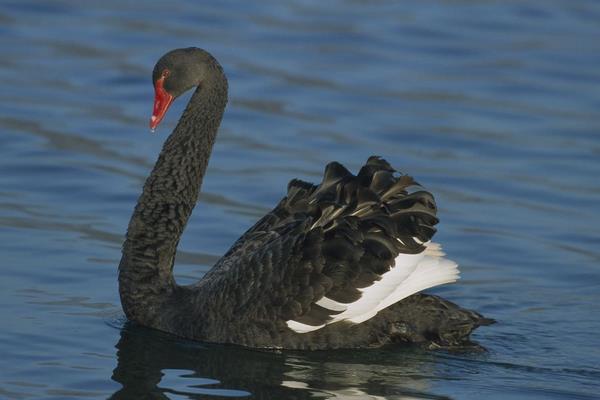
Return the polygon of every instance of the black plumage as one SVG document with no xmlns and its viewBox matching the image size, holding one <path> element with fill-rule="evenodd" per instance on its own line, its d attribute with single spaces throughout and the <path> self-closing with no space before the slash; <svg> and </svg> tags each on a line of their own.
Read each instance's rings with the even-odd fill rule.
<svg viewBox="0 0 600 400">
<path fill-rule="evenodd" d="M 420 187 L 412 178 L 398 174 L 383 160 L 371 156 L 357 177 L 337 162 L 330 163 L 325 169 L 323 180 L 318 186 L 297 180 L 292 180 L 288 186 L 288 195 L 268 214 L 247 231 L 203 279 L 214 280 L 217 288 L 227 288 L 238 293 L 244 290 L 239 286 L 251 279 L 257 279 L 253 265 L 274 268 L 263 272 L 270 277 L 268 290 L 247 294 L 248 298 L 240 300 L 250 305 L 258 303 L 257 309 L 270 304 L 265 310 L 267 318 L 272 317 L 284 320 L 293 320 L 314 326 L 326 323 L 334 314 L 314 304 L 324 296 L 342 303 L 351 303 L 362 297 L 359 288 L 369 287 L 391 268 L 398 253 L 417 253 L 423 251 L 424 247 L 411 238 L 417 235 L 422 242 L 430 240 L 437 222 L 435 204 L 430 193 L 421 190 L 409 195 L 406 189 Z M 231 279 L 231 267 L 247 278 L 237 282 Z M 401 243 L 396 239 L 403 235 L 408 238 Z M 387 201 L 381 200 L 386 193 Z"/>
</svg>

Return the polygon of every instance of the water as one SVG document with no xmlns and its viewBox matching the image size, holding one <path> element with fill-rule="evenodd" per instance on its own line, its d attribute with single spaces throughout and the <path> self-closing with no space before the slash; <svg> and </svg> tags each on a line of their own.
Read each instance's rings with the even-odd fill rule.
<svg viewBox="0 0 600 400">
<path fill-rule="evenodd" d="M 593 1 L 438 1 L 404 2 L 383 1 L 196 2 L 192 1 L 136 2 L 105 0 L 101 2 L 15 0 L 0 2 L 0 172 L 0 399 L 154 398 L 185 399 L 249 396 L 267 399 L 339 398 L 592 399 L 600 394 L 600 180 L 600 23 L 600 3 Z M 282 196 L 292 176 L 318 182 L 326 162 L 336 159 L 355 170 L 372 154 L 381 154 L 398 168 L 413 175 L 436 194 L 442 221 L 437 238 L 464 271 L 461 282 L 432 291 L 498 320 L 499 324 L 478 330 L 474 337 L 488 353 L 444 353 L 411 348 L 313 353 L 269 353 L 192 343 L 124 323 L 117 293 L 116 268 L 127 223 L 145 177 L 186 101 L 176 103 L 154 135 L 147 128 L 153 94 L 149 75 L 156 59 L 169 49 L 193 45 L 207 48 L 222 62 L 230 81 L 230 101 L 200 201 L 181 243 L 176 272 L 179 283 L 190 283 L 203 274 L 237 237 Z"/>
</svg>

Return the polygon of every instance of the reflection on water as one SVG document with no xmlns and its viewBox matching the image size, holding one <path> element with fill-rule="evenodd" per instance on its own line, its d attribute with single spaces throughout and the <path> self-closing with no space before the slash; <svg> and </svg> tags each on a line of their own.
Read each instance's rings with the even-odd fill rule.
<svg viewBox="0 0 600 400">
<path fill-rule="evenodd" d="M 379 398 L 594 399 L 600 391 L 600 307 L 600 215 L 597 210 L 600 199 L 600 69 L 600 2 L 588 0 L 423 1 L 417 2 L 335 0 L 328 2 L 305 0 L 246 2 L 235 0 L 205 3 L 182 0 L 137 3 L 112 0 L 98 2 L 19 0 L 0 3 L 0 152 L 0 398 L 203 398 L 245 395 L 261 398 Z M 180 243 L 175 272 L 180 283 L 192 283 L 201 276 L 243 231 L 280 199 L 290 178 L 319 181 L 324 164 L 336 159 L 354 170 L 372 154 L 380 154 L 403 172 L 410 173 L 436 194 L 442 221 L 436 238 L 463 269 L 459 283 L 436 289 L 436 293 L 498 320 L 498 324 L 476 332 L 475 339 L 490 351 L 485 354 L 452 354 L 400 348 L 364 352 L 264 353 L 228 347 L 193 344 L 131 326 L 109 326 L 105 322 L 122 316 L 115 277 L 123 236 L 139 191 L 163 142 L 184 107 L 185 99 L 178 100 L 154 136 L 146 130 L 154 92 L 149 79 L 156 58 L 169 49 L 192 45 L 206 47 L 222 62 L 230 81 L 230 100 L 197 208 Z"/>
<path fill-rule="evenodd" d="M 206 395 L 228 397 L 239 397 L 251 395 L 257 399 L 307 399 L 317 397 L 329 399 L 357 398 L 372 399 L 401 398 L 439 398 L 428 393 L 428 379 L 435 376 L 432 364 L 427 361 L 427 354 L 418 349 L 362 351 L 342 351 L 309 353 L 293 352 L 276 353 L 241 349 L 235 346 L 200 344 L 182 341 L 158 332 L 127 324 L 121 329 L 121 336 L 117 346 L 117 365 L 111 378 L 123 386 L 112 395 L 112 399 L 154 398 L 159 399 L 196 399 Z"/>
</svg>

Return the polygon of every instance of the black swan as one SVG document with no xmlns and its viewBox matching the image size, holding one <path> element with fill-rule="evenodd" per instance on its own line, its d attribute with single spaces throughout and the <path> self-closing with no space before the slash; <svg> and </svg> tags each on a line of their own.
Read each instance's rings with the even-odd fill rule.
<svg viewBox="0 0 600 400">
<path fill-rule="evenodd" d="M 399 174 L 383 159 L 371 156 L 356 176 L 336 161 L 326 165 L 323 181 L 318 186 L 295 179 L 289 183 L 286 195 L 275 208 L 248 230 L 198 283 L 182 287 L 174 281 L 173 266 L 178 242 L 195 205 L 227 101 L 228 82 L 221 66 L 211 54 L 199 48 L 171 50 L 159 60 L 153 71 L 155 98 L 150 126 L 153 130 L 159 124 L 173 100 L 191 88 L 195 91 L 175 129 L 167 139 L 151 174 L 147 179 L 130 221 L 119 267 L 119 291 L 124 312 L 131 321 L 185 338 L 208 342 L 235 344 L 255 348 L 302 349 L 365 348 L 400 342 L 423 343 L 436 346 L 451 347 L 470 345 L 469 336 L 474 329 L 494 321 L 438 297 L 417 292 L 458 279 L 457 264 L 443 257 L 440 246 L 430 241 L 435 232 L 436 206 L 433 197 L 409 176 Z"/>
</svg>

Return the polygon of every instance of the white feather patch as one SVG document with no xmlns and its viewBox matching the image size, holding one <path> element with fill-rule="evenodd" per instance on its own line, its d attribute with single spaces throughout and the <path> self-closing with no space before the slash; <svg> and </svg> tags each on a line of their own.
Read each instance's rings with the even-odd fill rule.
<svg viewBox="0 0 600 400">
<path fill-rule="evenodd" d="M 425 251 L 418 254 L 400 254 L 394 261 L 393 267 L 381 276 L 381 280 L 374 282 L 371 286 L 360 289 L 363 295 L 357 301 L 348 304 L 337 302 L 326 297 L 321 298 L 316 304 L 329 310 L 342 312 L 332 317 L 327 324 L 345 320 L 355 323 L 361 323 L 373 317 L 380 311 L 411 295 L 432 287 L 456 281 L 459 277 L 459 271 L 456 262 L 443 258 L 445 254 L 438 243 L 427 242 Z M 305 333 L 320 329 L 326 325 L 312 326 L 291 320 L 286 322 L 289 328 L 299 333 Z"/>
<path fill-rule="evenodd" d="M 334 316 L 330 322 L 331 323 L 343 320 L 350 320 L 369 313 L 373 310 L 377 308 L 378 304 L 392 294 L 401 283 L 413 272 L 417 265 L 423 258 L 423 253 L 418 254 L 400 254 L 395 260 L 394 266 L 387 272 L 382 275 L 380 280 L 375 282 L 370 286 L 359 290 L 362 292 L 361 298 L 354 302 L 347 305 L 347 309 L 343 312 Z"/>
<path fill-rule="evenodd" d="M 333 300 L 326 297 L 324 297 L 315 303 L 316 304 L 331 311 L 344 311 L 346 310 L 348 305 L 343 303 L 337 302 Z"/>
<path fill-rule="evenodd" d="M 426 256 L 416 269 L 402 284 L 398 286 L 394 292 L 378 305 L 377 312 L 389 306 L 398 302 L 411 295 L 432 287 L 448 283 L 455 282 L 459 277 L 458 265 L 454 262 L 450 260 L 442 258 Z M 353 320 L 352 322 L 361 322 L 366 319 L 359 321 Z"/>
<path fill-rule="evenodd" d="M 288 327 L 298 333 L 305 333 L 320 329 L 325 326 L 325 324 L 317 326 L 314 326 L 301 323 L 291 320 L 290 320 L 286 322 Z"/>
<path fill-rule="evenodd" d="M 423 254 L 436 257 L 442 257 L 446 255 L 442 250 L 442 248 L 440 244 L 433 242 L 428 242 L 424 245 L 426 245 L 426 248 Z"/>
</svg>

